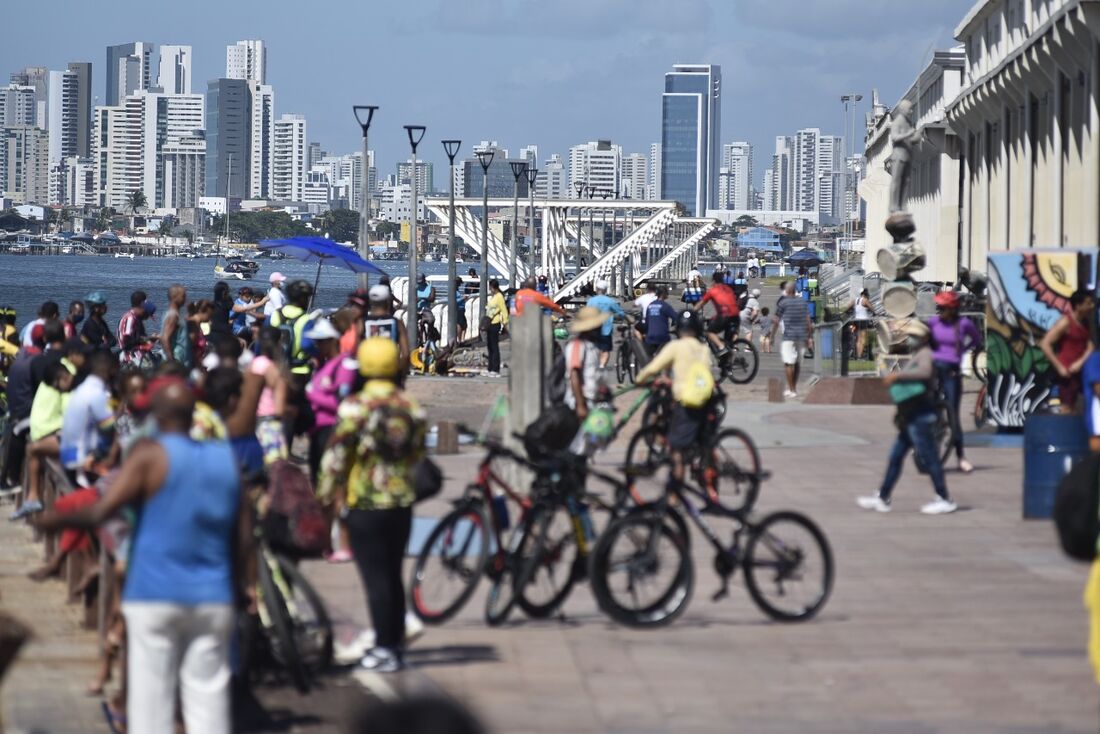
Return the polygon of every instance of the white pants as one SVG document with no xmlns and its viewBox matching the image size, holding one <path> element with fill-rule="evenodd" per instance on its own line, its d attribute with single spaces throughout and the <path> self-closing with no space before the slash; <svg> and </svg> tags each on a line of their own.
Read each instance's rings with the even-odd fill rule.
<svg viewBox="0 0 1100 734">
<path fill-rule="evenodd" d="M 174 734 L 176 690 L 179 686 L 185 730 L 199 734 L 231 734 L 229 645 L 234 617 L 231 605 L 205 605 L 189 607 L 168 603 L 146 602 L 127 602 L 122 605 L 127 627 L 128 651 L 128 696 L 127 709 L 128 731 L 144 734 Z"/>
</svg>

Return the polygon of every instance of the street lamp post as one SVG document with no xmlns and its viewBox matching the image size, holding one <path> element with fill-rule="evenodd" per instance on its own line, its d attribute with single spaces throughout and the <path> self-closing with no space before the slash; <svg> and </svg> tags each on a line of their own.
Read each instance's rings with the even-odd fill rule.
<svg viewBox="0 0 1100 734">
<path fill-rule="evenodd" d="M 841 96 L 840 100 L 843 104 L 845 112 L 844 131 L 844 136 L 846 140 L 846 149 L 849 142 L 854 149 L 856 104 L 862 100 L 862 94 L 850 93 Z M 849 188 L 849 179 L 847 158 L 846 154 L 844 164 L 843 212 L 844 218 L 843 235 L 848 240 L 849 252 L 851 247 L 851 240 L 854 235 L 854 228 L 850 220 L 850 214 L 847 207 L 847 200 Z M 849 119 L 851 123 L 851 138 L 849 138 Z M 849 109 L 852 113 L 849 118 Z"/>
<path fill-rule="evenodd" d="M 529 273 L 534 274 L 536 269 L 535 246 L 536 239 L 535 234 L 534 190 L 538 172 L 534 166 L 529 166 L 526 171 L 526 174 L 529 185 L 529 251 L 528 255 L 529 267 Z"/>
<path fill-rule="evenodd" d="M 514 178 L 513 220 L 511 229 L 510 248 L 509 282 L 514 289 L 517 284 L 517 246 L 516 237 L 518 230 L 518 199 L 520 178 L 524 177 L 527 167 L 527 162 L 523 160 L 509 162 Z"/>
<path fill-rule="evenodd" d="M 587 186 L 587 194 L 589 201 L 589 230 L 590 254 L 595 260 L 596 254 L 596 248 L 594 238 L 594 208 L 591 201 L 598 190 L 595 186 Z"/>
<path fill-rule="evenodd" d="M 574 277 L 578 276 L 580 272 L 580 268 L 582 248 L 583 214 L 583 209 L 581 202 L 586 186 L 585 181 L 575 181 L 573 185 L 577 195 L 578 202 L 577 243 L 575 259 L 575 272 Z"/>
<path fill-rule="evenodd" d="M 358 253 L 363 259 L 367 259 L 369 254 L 369 238 L 368 234 L 369 214 L 369 193 L 368 189 L 369 171 L 368 131 L 374 114 L 378 108 L 377 106 L 367 106 L 355 105 L 352 110 L 362 131 L 362 173 L 360 191 L 361 196 L 358 249 Z M 360 273 L 358 277 L 358 284 L 361 289 L 369 288 L 369 273 Z"/>
<path fill-rule="evenodd" d="M 482 319 L 486 315 L 488 294 L 488 171 L 494 156 L 494 151 L 490 149 L 478 151 L 476 155 L 483 170 L 483 199 L 481 256 L 480 263 L 481 267 L 480 272 L 479 299 Z"/>
<path fill-rule="evenodd" d="M 607 211 L 606 206 L 601 209 L 601 244 L 600 248 L 601 254 L 605 253 L 608 249 L 606 245 L 606 215 Z M 603 189 L 600 193 L 605 202 L 611 196 L 612 192 L 610 189 Z"/>
<path fill-rule="evenodd" d="M 457 275 L 456 268 L 455 215 L 454 161 L 461 144 L 461 140 L 443 140 L 442 143 L 449 160 L 450 182 L 450 214 L 448 252 L 448 278 L 447 291 L 449 295 L 448 312 L 448 343 L 453 344 L 457 341 L 457 300 L 455 291 Z"/>
<path fill-rule="evenodd" d="M 418 194 L 416 160 L 416 154 L 417 148 L 424 135 L 426 130 L 425 126 L 405 125 L 412 152 L 411 179 L 411 211 L 410 215 L 411 225 L 409 253 L 409 275 L 406 311 L 407 333 L 410 351 L 416 349 L 418 342 L 418 318 L 416 298 L 418 243 L 417 231 L 418 209 Z"/>
</svg>

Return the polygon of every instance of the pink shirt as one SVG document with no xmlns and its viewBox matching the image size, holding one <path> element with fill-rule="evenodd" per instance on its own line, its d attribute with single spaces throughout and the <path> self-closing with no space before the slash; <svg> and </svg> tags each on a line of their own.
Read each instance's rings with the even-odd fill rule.
<svg viewBox="0 0 1100 734">
<path fill-rule="evenodd" d="M 257 412 L 257 417 L 271 417 L 277 415 L 274 391 L 269 387 L 265 386 L 262 392 L 258 403 Z M 271 360 L 265 356 L 261 355 L 255 357 L 251 363 L 250 370 L 252 374 L 262 376 L 274 364 Z"/>
<path fill-rule="evenodd" d="M 306 389 L 307 395 L 314 412 L 314 430 L 335 425 L 337 421 L 337 411 L 341 400 L 351 392 L 354 386 L 356 372 L 355 363 L 345 354 L 341 354 L 329 360 L 315 372 Z"/>
</svg>

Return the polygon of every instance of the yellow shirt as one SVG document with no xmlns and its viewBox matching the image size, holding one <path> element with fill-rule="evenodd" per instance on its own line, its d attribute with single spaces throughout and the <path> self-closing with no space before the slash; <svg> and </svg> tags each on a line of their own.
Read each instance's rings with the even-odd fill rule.
<svg viewBox="0 0 1100 734">
<path fill-rule="evenodd" d="M 506 302 L 502 293 L 498 292 L 490 295 L 487 303 L 486 312 L 490 319 L 490 324 L 506 326 L 508 324 L 509 318 Z"/>
<path fill-rule="evenodd" d="M 641 384 L 651 381 L 665 370 L 671 368 L 673 397 L 679 400 L 689 368 L 695 362 L 702 361 L 707 365 L 708 369 L 712 367 L 712 357 L 710 349 L 707 344 L 693 337 L 680 337 L 666 344 L 644 368 L 637 375 L 634 382 Z"/>
</svg>

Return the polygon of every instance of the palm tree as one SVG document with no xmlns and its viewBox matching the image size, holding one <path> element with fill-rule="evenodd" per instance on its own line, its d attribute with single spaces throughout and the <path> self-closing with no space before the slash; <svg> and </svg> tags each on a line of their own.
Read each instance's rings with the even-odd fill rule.
<svg viewBox="0 0 1100 734">
<path fill-rule="evenodd" d="M 171 236 L 174 225 L 170 217 L 166 217 L 160 221 L 158 229 L 158 234 L 162 239 Z"/>
<path fill-rule="evenodd" d="M 137 211 L 143 208 L 147 205 L 147 200 L 145 194 L 140 190 L 134 190 L 127 196 L 126 201 L 127 205 L 131 211 L 131 215 L 135 215 Z"/>
</svg>

